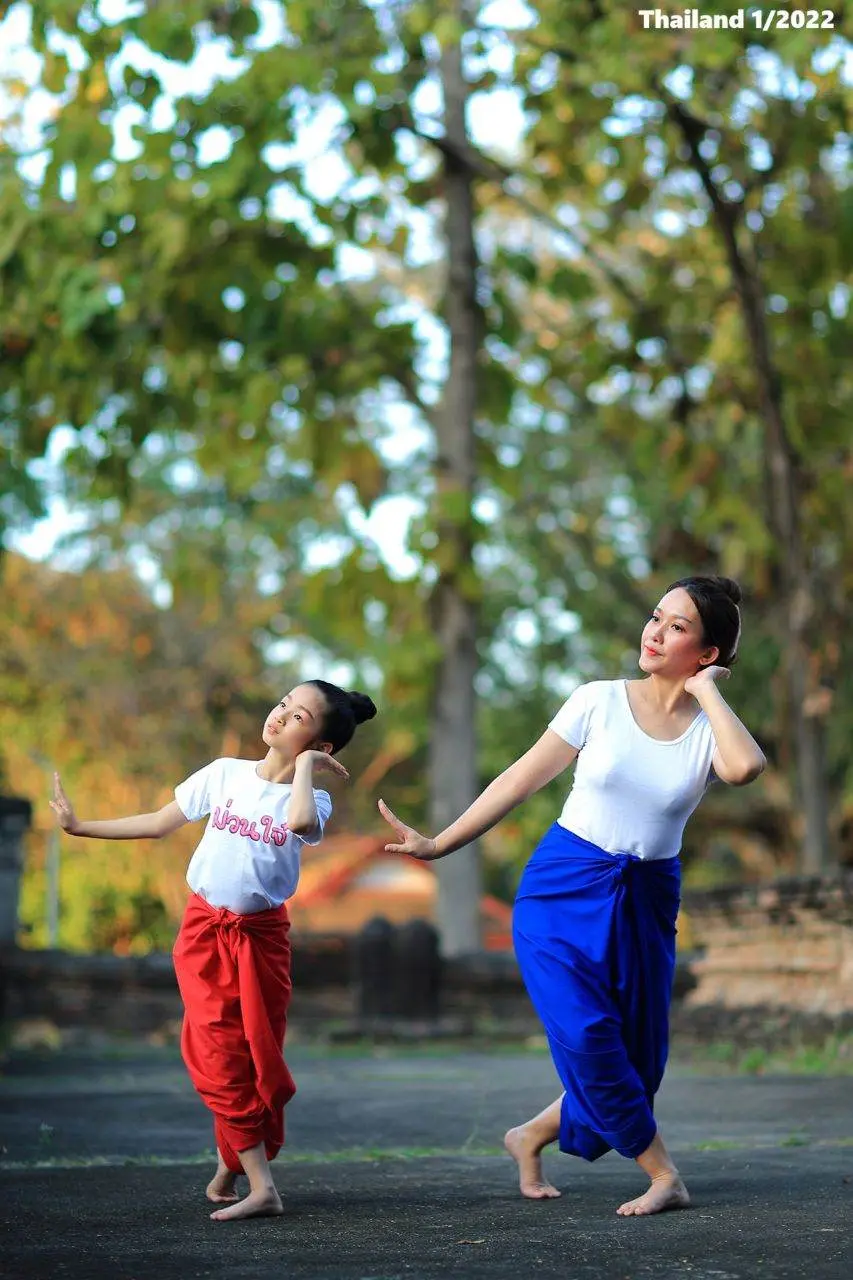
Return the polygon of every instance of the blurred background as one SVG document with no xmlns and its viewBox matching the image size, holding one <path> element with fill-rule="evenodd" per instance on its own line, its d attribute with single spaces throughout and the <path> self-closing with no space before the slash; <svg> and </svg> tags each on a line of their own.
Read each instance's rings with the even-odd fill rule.
<svg viewBox="0 0 853 1280">
<path fill-rule="evenodd" d="M 307 855 L 293 920 L 304 931 L 355 930 L 374 914 L 436 918 L 446 955 L 509 947 L 508 908 L 522 864 L 559 809 L 569 779 L 558 779 L 469 851 L 430 869 L 383 860 L 378 794 L 410 823 L 435 831 L 534 740 L 579 681 L 635 674 L 640 630 L 663 589 L 687 571 L 734 575 L 746 590 L 742 649 L 726 694 L 762 743 L 770 767 L 754 787 L 714 789 L 687 829 L 687 885 L 760 884 L 794 874 L 831 876 L 853 861 L 853 447 L 853 191 L 850 161 L 853 14 L 811 28 L 778 3 L 789 21 L 763 32 L 754 12 L 717 0 L 713 15 L 747 14 L 743 28 L 684 30 L 612 0 L 432 0 L 201 0 L 197 3 L 47 2 L 0 5 L 0 510 L 4 606 L 0 629 L 0 791 L 32 801 L 19 908 L 21 946 L 133 955 L 170 947 L 185 895 L 184 869 L 202 828 L 186 828 L 163 844 L 75 841 L 55 833 L 47 798 L 57 768 L 80 815 L 109 816 L 158 808 L 181 779 L 217 755 L 262 756 L 260 729 L 269 706 L 302 677 L 320 676 L 371 693 L 381 710 L 344 753 L 353 784 L 337 789 L 328 841 Z"/>
</svg>

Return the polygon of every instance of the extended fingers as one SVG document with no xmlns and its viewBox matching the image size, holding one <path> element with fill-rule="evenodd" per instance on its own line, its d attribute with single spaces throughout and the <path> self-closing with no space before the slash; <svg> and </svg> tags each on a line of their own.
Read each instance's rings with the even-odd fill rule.
<svg viewBox="0 0 853 1280">
<path fill-rule="evenodd" d="M 378 799 L 378 807 L 383 816 L 387 821 L 401 832 L 406 830 L 405 824 L 402 823 L 382 799 Z"/>
<path fill-rule="evenodd" d="M 349 780 L 350 776 L 348 771 L 342 763 L 330 756 L 317 754 L 315 768 L 329 772 L 345 780 Z"/>
</svg>

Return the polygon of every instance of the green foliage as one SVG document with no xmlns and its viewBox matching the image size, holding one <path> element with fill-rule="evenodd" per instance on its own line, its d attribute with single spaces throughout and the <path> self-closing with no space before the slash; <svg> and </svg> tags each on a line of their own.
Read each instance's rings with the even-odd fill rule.
<svg viewBox="0 0 853 1280">
<path fill-rule="evenodd" d="M 443 326 L 442 158 L 423 92 L 436 82 L 438 49 L 456 36 L 452 6 L 339 4 L 331 9 L 306 1 L 276 6 L 285 36 L 260 43 L 252 4 L 145 6 L 121 24 L 79 23 L 79 5 L 34 3 L 33 45 L 46 55 L 41 79 L 56 98 L 43 180 L 19 164 L 9 142 L 0 153 L 0 347 L 5 373 L 0 402 L 0 519 L 15 527 L 44 502 L 34 469 L 59 426 L 73 429 L 61 479 L 70 502 L 89 514 L 85 545 L 102 567 L 145 554 L 171 592 L 175 627 L 201 625 L 194 660 L 251 627 L 255 656 L 271 641 L 298 641 L 324 662 L 340 661 L 382 688 L 387 796 L 416 821 L 425 813 L 423 767 L 435 647 L 428 602 L 437 574 L 451 572 L 481 610 L 481 775 L 490 779 L 536 737 L 574 680 L 634 671 L 638 630 L 661 588 L 687 570 L 720 570 L 741 578 L 748 591 L 743 648 L 730 693 L 771 756 L 769 778 L 691 826 L 691 853 L 729 866 L 733 848 L 748 872 L 794 861 L 798 837 L 789 695 L 782 678 L 791 600 L 782 590 L 786 558 L 771 516 L 766 392 L 738 285 L 738 263 L 758 282 L 770 360 L 796 465 L 804 558 L 820 609 L 807 630 L 809 683 L 816 713 L 825 719 L 833 829 L 842 833 L 852 794 L 847 707 L 851 697 L 850 298 L 849 86 L 830 47 L 812 32 L 642 32 L 636 12 L 609 0 L 588 7 L 543 0 L 527 28 L 494 32 L 475 16 L 464 40 L 472 89 L 515 88 L 526 114 L 525 134 L 493 157 L 473 153 L 485 336 L 478 371 L 477 504 L 434 482 L 432 415 L 443 380 L 425 333 Z M 412 577 L 388 570 L 365 528 L 385 497 L 410 495 L 423 514 L 411 527 Z M 559 804 L 560 781 L 491 835 L 490 856 L 519 864 Z M 172 75 L 215 35 L 233 59 L 205 90 L 168 101 Z M 86 66 L 73 76 L 51 32 L 55 26 L 80 41 Z M 113 128 L 131 110 L 136 155 L 115 156 Z M 429 442 L 403 455 L 393 446 L 404 415 Z M 342 181 L 334 194 L 321 182 L 320 151 L 336 158 Z M 158 55 L 141 70 L 122 58 L 133 38 Z M 325 138 L 314 161 L 303 159 L 306 126 Z M 371 822 L 370 797 L 354 796 L 350 815 Z M 224 732 L 235 709 L 227 700 L 209 714 Z M 356 279 L 343 265 L 356 250 L 371 266 Z M 473 573 L 457 563 L 468 538 L 473 542 Z"/>
<path fill-rule="evenodd" d="M 95 897 L 91 905 L 87 940 L 93 951 L 110 951 L 120 954 L 129 954 L 136 950 L 157 950 L 170 951 L 174 938 L 174 923 L 170 918 L 163 900 L 146 885 L 129 894 L 121 894 L 112 886 L 106 886 Z"/>
<path fill-rule="evenodd" d="M 800 483 L 797 504 L 810 589 L 820 604 L 806 633 L 811 714 L 828 714 L 828 773 L 836 815 L 850 786 L 850 755 L 837 733 L 849 687 L 849 571 L 853 527 L 840 492 L 849 468 L 850 378 L 840 343 L 850 344 L 850 271 L 839 261 L 838 236 L 848 196 L 849 139 L 838 130 L 850 103 L 839 60 L 813 40 L 767 36 L 762 56 L 747 34 L 640 33 L 637 15 L 614 4 L 597 5 L 594 16 L 559 4 L 543 4 L 536 25 L 518 43 L 516 68 L 533 121 L 525 142 L 526 208 L 515 225 L 568 228 L 548 241 L 530 270 L 530 255 L 497 251 L 493 312 L 505 327 L 507 311 L 522 299 L 527 322 L 512 326 L 513 345 L 503 358 L 530 371 L 515 407 L 538 427 L 526 436 L 524 474 L 497 521 L 513 542 L 506 564 L 533 566 L 528 592 L 532 613 L 573 611 L 583 622 L 567 645 L 576 670 L 631 668 L 640 607 L 685 570 L 720 570 L 741 578 L 748 591 L 744 645 L 730 693 L 766 745 L 776 772 L 755 806 L 788 810 L 788 822 L 771 824 L 783 842 L 771 854 L 791 861 L 796 841 L 791 793 L 794 720 L 779 676 L 794 593 L 784 587 L 788 551 L 774 522 L 766 392 L 736 273 L 745 267 L 760 289 L 771 364 Z M 542 487 L 532 460 L 546 461 L 554 483 Z M 616 53 L 624 39 L 632 41 L 629 62 Z"/>
</svg>

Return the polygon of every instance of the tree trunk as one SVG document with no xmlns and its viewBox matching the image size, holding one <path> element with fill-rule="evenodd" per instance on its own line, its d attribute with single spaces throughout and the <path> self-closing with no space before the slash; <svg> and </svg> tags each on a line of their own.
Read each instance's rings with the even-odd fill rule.
<svg viewBox="0 0 853 1280">
<path fill-rule="evenodd" d="M 435 558 L 439 576 L 431 599 L 433 626 L 440 653 L 434 690 L 430 729 L 430 826 L 435 832 L 444 828 L 469 806 L 478 793 L 475 732 L 478 617 L 477 585 L 473 565 L 472 507 L 475 477 L 475 418 L 477 398 L 477 366 L 482 328 L 476 293 L 477 258 L 474 237 L 474 212 L 471 177 L 464 163 L 454 158 L 453 151 L 463 154 L 467 144 L 465 113 L 467 95 L 459 41 L 443 52 L 441 69 L 445 104 L 445 131 L 450 146 L 443 159 L 448 274 L 444 310 L 450 338 L 450 367 L 442 402 L 435 417 L 437 443 L 436 494 L 438 545 Z M 474 844 L 435 864 L 438 877 L 438 923 L 443 954 L 452 956 L 473 952 L 481 946 L 480 904 L 481 878 L 479 847 Z"/>
<path fill-rule="evenodd" d="M 811 712 L 808 685 L 808 650 L 801 636 L 796 633 L 795 624 L 788 623 L 792 632 L 786 657 L 788 665 L 788 684 L 792 705 L 792 727 L 797 780 L 797 794 L 803 818 L 802 827 L 800 870 L 810 875 L 824 874 L 835 869 L 837 863 L 830 837 L 828 818 L 828 801 L 825 765 L 825 723 L 823 717 Z"/>
<path fill-rule="evenodd" d="M 781 614 L 787 637 L 783 657 L 790 707 L 797 794 L 803 817 L 800 869 L 811 875 L 831 871 L 835 865 L 829 830 L 829 800 L 825 769 L 825 726 L 822 716 L 809 707 L 817 692 L 810 674 L 814 664 L 807 634 L 817 614 L 818 588 L 811 573 L 801 531 L 799 506 L 801 499 L 798 464 L 784 420 L 782 388 L 772 360 L 763 291 L 757 273 L 739 252 L 732 226 L 726 242 L 754 360 L 765 433 L 770 525 L 779 550 L 780 580 L 783 597 Z"/>
<path fill-rule="evenodd" d="M 779 614 L 785 634 L 783 661 L 790 708 L 790 729 L 796 777 L 796 790 L 803 817 L 800 866 L 809 875 L 830 872 L 836 865 L 829 829 L 829 798 L 825 767 L 825 724 L 820 708 L 819 683 L 808 640 L 809 629 L 816 618 L 820 589 L 809 564 L 800 523 L 801 488 L 798 461 L 785 421 L 781 382 L 772 357 L 764 294 L 757 263 L 740 247 L 737 234 L 738 208 L 722 196 L 699 146 L 708 128 L 681 104 L 669 99 L 669 111 L 682 133 L 707 196 L 724 243 L 753 359 L 765 439 L 769 524 L 776 543 L 782 599 Z"/>
</svg>

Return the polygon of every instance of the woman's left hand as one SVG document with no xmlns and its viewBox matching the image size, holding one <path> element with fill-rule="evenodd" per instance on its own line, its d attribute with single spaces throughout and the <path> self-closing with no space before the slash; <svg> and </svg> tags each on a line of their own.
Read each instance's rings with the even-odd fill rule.
<svg viewBox="0 0 853 1280">
<path fill-rule="evenodd" d="M 385 850 L 389 852 L 407 854 L 422 860 L 433 860 L 440 856 L 436 854 L 435 839 L 425 836 L 401 821 L 385 803 L 383 799 L 378 799 L 378 807 L 383 817 L 393 828 L 397 836 L 399 844 L 385 844 Z"/>
<path fill-rule="evenodd" d="M 707 689 L 714 686 L 718 680 L 727 679 L 731 674 L 730 670 L 720 665 L 713 665 L 701 669 L 685 681 L 684 688 L 686 692 L 698 697 Z"/>
</svg>

